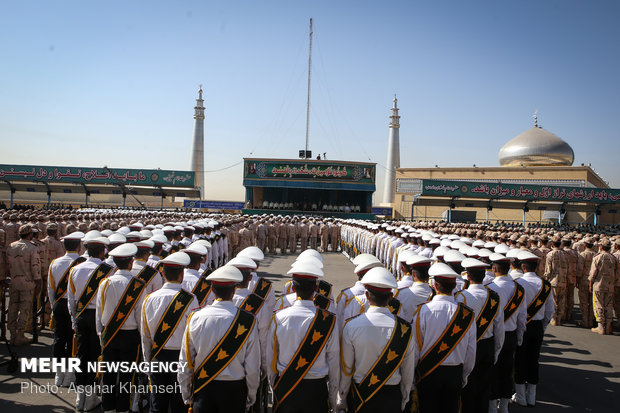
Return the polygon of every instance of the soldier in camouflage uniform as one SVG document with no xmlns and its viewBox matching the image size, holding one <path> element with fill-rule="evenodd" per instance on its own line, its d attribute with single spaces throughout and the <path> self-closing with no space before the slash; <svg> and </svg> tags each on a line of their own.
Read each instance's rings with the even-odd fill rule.
<svg viewBox="0 0 620 413">
<path fill-rule="evenodd" d="M 562 248 L 566 255 L 568 265 L 566 295 L 566 305 L 564 310 L 563 319 L 566 321 L 572 321 L 573 316 L 572 315 L 574 304 L 574 291 L 576 284 L 576 276 L 579 254 L 571 246 L 572 240 L 568 237 L 562 239 Z"/>
<path fill-rule="evenodd" d="M 616 322 L 616 329 L 620 329 L 620 238 L 617 238 L 614 243 L 614 251 L 613 255 L 617 258 L 618 262 L 618 266 L 619 274 L 617 274 L 617 281 L 614 290 L 614 310 L 617 321 Z"/>
<path fill-rule="evenodd" d="M 600 241 L 600 253 L 594 257 L 589 276 L 589 287 L 593 294 L 594 302 L 594 314 L 599 325 L 591 331 L 601 334 L 612 335 L 613 308 L 614 288 L 617 283 L 618 271 L 618 260 L 610 253 L 611 245 L 609 239 L 605 238 Z"/>
<path fill-rule="evenodd" d="M 551 284 L 553 291 L 553 298 L 555 302 L 554 315 L 550 325 L 561 325 L 563 321 L 563 312 L 565 308 L 568 264 L 564 251 L 561 250 L 561 240 L 557 237 L 552 240 L 553 248 L 547 255 L 546 259 L 544 276 Z"/>
<path fill-rule="evenodd" d="M 41 275 L 40 260 L 37 247 L 32 244 L 32 229 L 30 225 L 21 225 L 18 231 L 20 239 L 11 243 L 7 250 L 7 260 L 11 277 L 11 282 L 9 290 L 9 307 L 7 320 L 8 328 L 11 334 L 11 345 L 23 345 L 31 342 L 24 335 L 27 317 L 32 308 L 33 297 L 38 295 L 41 288 Z"/>
<path fill-rule="evenodd" d="M 579 304 L 582 316 L 580 326 L 588 328 L 592 327 L 593 314 L 592 303 L 592 294 L 589 287 L 589 281 L 588 279 L 592 263 L 595 253 L 592 249 L 594 241 L 590 236 L 584 239 L 583 244 L 585 248 L 579 255 L 577 270 L 577 287 L 579 291 Z"/>
</svg>

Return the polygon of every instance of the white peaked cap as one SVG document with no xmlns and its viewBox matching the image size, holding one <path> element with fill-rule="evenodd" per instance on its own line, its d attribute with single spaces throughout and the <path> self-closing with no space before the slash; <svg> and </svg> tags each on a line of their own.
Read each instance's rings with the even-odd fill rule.
<svg viewBox="0 0 620 413">
<path fill-rule="evenodd" d="M 214 284 L 227 285 L 232 285 L 237 284 L 243 282 L 243 276 L 240 270 L 234 266 L 230 265 L 225 265 L 218 268 L 205 278 L 210 281 Z"/>
<path fill-rule="evenodd" d="M 455 279 L 458 275 L 451 267 L 446 264 L 442 263 L 435 263 L 430 267 L 429 272 L 429 277 L 435 277 Z"/>
<path fill-rule="evenodd" d="M 256 269 L 257 265 L 255 261 L 249 257 L 239 256 L 238 256 L 227 262 L 226 266 L 227 265 L 231 265 L 236 267 L 240 269 Z"/>
<path fill-rule="evenodd" d="M 134 257 L 138 250 L 137 246 L 132 243 L 126 243 L 118 246 L 108 253 L 109 256 L 122 258 L 127 257 Z"/>
<path fill-rule="evenodd" d="M 324 275 L 322 270 L 316 266 L 310 263 L 303 262 L 291 268 L 286 274 L 291 275 L 294 277 L 305 278 L 323 278 Z"/>
<path fill-rule="evenodd" d="M 375 256 L 371 254 L 366 253 L 362 253 L 362 254 L 356 256 L 352 261 L 353 264 L 355 265 L 359 265 L 363 260 L 370 259 L 378 260 L 379 259 Z"/>
<path fill-rule="evenodd" d="M 484 268 L 489 267 L 489 265 L 479 260 L 472 258 L 467 258 L 462 261 L 461 266 L 466 269 L 473 268 Z"/>
<path fill-rule="evenodd" d="M 264 258 L 264 253 L 258 247 L 254 246 L 251 246 L 244 249 L 237 254 L 237 256 L 241 255 L 242 256 L 246 256 L 256 261 L 262 261 Z"/>
<path fill-rule="evenodd" d="M 385 268 L 381 267 L 376 267 L 371 269 L 362 277 L 361 283 L 367 287 L 374 287 L 378 289 L 389 291 L 399 287 L 392 273 Z"/>
<path fill-rule="evenodd" d="M 309 256 L 302 257 L 297 260 L 293 262 L 292 267 L 298 265 L 300 264 L 298 263 L 309 263 L 318 267 L 322 269 L 324 266 L 322 261 L 318 259 L 313 256 L 307 255 Z"/>
<path fill-rule="evenodd" d="M 378 260 L 373 260 L 370 259 L 363 261 L 358 265 L 355 267 L 354 271 L 356 274 L 369 269 L 377 267 L 383 267 L 383 264 Z"/>
<path fill-rule="evenodd" d="M 191 260 L 189 256 L 184 252 L 180 251 L 169 255 L 165 258 L 160 261 L 165 265 L 172 265 L 181 266 L 185 267 L 189 265 Z"/>
<path fill-rule="evenodd" d="M 208 254 L 208 250 L 202 245 L 195 243 L 193 243 L 182 251 L 186 252 L 184 253 L 190 254 L 190 253 L 199 255 L 204 256 Z"/>
</svg>

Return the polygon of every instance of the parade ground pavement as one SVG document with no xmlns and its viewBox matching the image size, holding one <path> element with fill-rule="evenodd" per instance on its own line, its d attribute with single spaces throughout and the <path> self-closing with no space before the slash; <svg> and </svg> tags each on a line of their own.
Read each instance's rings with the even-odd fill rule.
<svg viewBox="0 0 620 413">
<path fill-rule="evenodd" d="M 510 412 L 617 412 L 620 399 L 620 338 L 618 332 L 613 336 L 601 336 L 571 324 L 559 327 L 551 326 L 547 329 L 541 355 L 540 383 L 538 387 L 538 403 L 535 409 L 521 408 L 515 405 L 510 406 Z M 60 387 L 56 393 L 47 392 L 47 386 L 53 384 L 53 373 L 7 373 L 7 366 L 3 364 L 0 368 L 0 412 L 12 413 L 23 412 L 74 412 L 75 393 Z M 334 285 L 334 294 L 354 283 L 353 265 L 341 253 L 326 253 L 324 257 L 325 279 Z M 296 256 L 292 255 L 275 256 L 268 254 L 259 271 L 265 276 L 275 282 L 276 292 L 280 291 L 289 278 L 286 274 Z M 45 328 L 41 333 L 38 343 L 29 346 L 15 347 L 18 357 L 51 357 L 52 332 Z M 0 362 L 8 361 L 9 355 L 6 343 L 0 343 Z M 95 412 L 103 411 L 99 407 Z"/>
</svg>

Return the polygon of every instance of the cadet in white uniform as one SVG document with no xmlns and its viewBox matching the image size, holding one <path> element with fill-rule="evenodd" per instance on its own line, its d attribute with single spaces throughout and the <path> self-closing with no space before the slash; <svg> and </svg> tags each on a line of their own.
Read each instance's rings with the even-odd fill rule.
<svg viewBox="0 0 620 413">
<path fill-rule="evenodd" d="M 514 281 L 508 274 L 510 267 L 510 259 L 498 253 L 492 253 L 489 258 L 492 263 L 492 269 L 495 275 L 495 280 L 487 286 L 500 295 L 500 305 L 504 312 L 505 340 L 496 363 L 492 381 L 492 389 L 488 412 L 493 413 L 498 407 L 500 413 L 507 413 L 509 403 L 513 393 L 514 378 L 513 377 L 515 348 L 522 343 L 526 320 L 526 307 L 524 293 L 521 286 Z"/>
<path fill-rule="evenodd" d="M 68 358 L 72 356 L 73 329 L 67 303 L 66 291 L 67 292 L 70 267 L 79 263 L 85 258 L 78 260 L 81 240 L 85 235 L 81 232 L 77 231 L 62 238 L 66 253 L 62 256 L 55 259 L 50 264 L 48 276 L 48 296 L 53 312 L 54 327 L 53 358 Z M 55 384 L 59 386 L 69 386 L 74 379 L 74 373 L 70 372 L 66 373 L 61 372 L 57 372 L 55 378 Z"/>
<path fill-rule="evenodd" d="M 423 304 L 413 322 L 412 327 L 414 331 L 416 346 L 416 376 L 420 407 L 420 411 L 454 413 L 459 412 L 459 401 L 462 389 L 467 383 L 468 377 L 474 367 L 476 352 L 476 330 L 473 311 L 465 305 L 456 302 L 451 294 L 456 285 L 457 273 L 444 263 L 435 263 L 429 270 L 429 274 L 433 279 L 437 293 L 430 302 Z"/>
<path fill-rule="evenodd" d="M 411 272 L 412 283 L 409 287 L 403 288 L 399 288 L 397 298 L 401 303 L 401 307 L 399 316 L 411 323 L 415 314 L 420 305 L 430 300 L 434 294 L 434 292 L 428 283 L 428 271 L 432 262 L 431 259 L 415 254 L 408 257 L 406 263 Z"/>
<path fill-rule="evenodd" d="M 194 413 L 208 412 L 223 412 L 244 413 L 248 407 L 254 404 L 260 377 L 260 354 L 258 334 L 253 315 L 236 307 L 232 301 L 236 285 L 243 281 L 242 273 L 235 267 L 227 265 L 216 270 L 206 278 L 212 283 L 212 289 L 216 298 L 213 304 L 200 309 L 189 316 L 180 355 L 180 362 L 189 364 L 178 375 L 184 402 L 192 405 Z"/>
<path fill-rule="evenodd" d="M 319 268 L 307 262 L 299 265 L 292 269 L 293 287 L 296 298 L 292 305 L 275 313 L 271 322 L 267 338 L 267 364 L 271 366 L 268 373 L 269 381 L 273 389 L 275 411 L 281 413 L 329 411 L 329 406 L 334 410 L 337 405 L 339 374 L 339 342 L 335 315 L 316 307 L 312 299 L 318 287 L 318 283 L 323 274 Z"/>
<path fill-rule="evenodd" d="M 97 332 L 101 341 L 103 362 L 136 362 L 140 354 L 140 338 L 139 331 L 141 318 L 140 311 L 142 305 L 144 282 L 133 276 L 130 270 L 138 248 L 133 244 L 127 243 L 121 245 L 110 251 L 109 256 L 113 257 L 117 269 L 115 273 L 101 282 L 97 295 L 96 306 L 96 318 Z M 113 391 L 102 393 L 103 408 L 105 412 L 113 411 L 122 412 L 130 411 L 130 393 L 123 389 L 123 383 L 131 383 L 133 373 L 113 372 L 104 372 L 102 376 L 102 384 Z"/>
<path fill-rule="evenodd" d="M 207 250 L 204 246 L 197 244 L 193 244 L 183 250 L 190 258 L 190 262 L 184 272 L 184 275 L 182 283 L 182 288 L 190 292 L 192 292 L 201 275 L 200 270 L 201 263 L 203 262 L 207 254 Z"/>
<path fill-rule="evenodd" d="M 369 270 L 362 280 L 366 290 L 366 296 L 371 305 L 367 312 L 347 321 L 343 330 L 341 342 L 341 365 L 340 402 L 337 410 L 343 410 L 349 407 L 350 412 L 359 407 L 359 412 L 389 412 L 399 413 L 404 409 L 413 385 L 413 378 L 415 362 L 415 348 L 411 330 L 411 325 L 404 320 L 396 317 L 388 310 L 387 305 L 397 284 L 392 274 L 386 268 L 376 267 Z"/>
<path fill-rule="evenodd" d="M 97 334 L 95 318 L 96 308 L 95 299 L 99 285 L 95 271 L 99 269 L 103 278 L 113 269 L 101 261 L 105 255 L 105 248 L 109 243 L 107 238 L 97 235 L 97 231 L 90 231 L 82 240 L 89 257 L 85 262 L 74 267 L 71 271 L 69 277 L 69 288 L 67 292 L 67 304 L 71 315 L 72 325 L 75 331 L 77 348 L 77 357 L 80 361 L 81 372 L 76 372 L 76 384 L 82 386 L 95 386 L 95 372 L 88 371 L 87 362 L 96 362 L 101 353 L 100 341 Z M 92 387 L 92 394 L 87 397 L 84 392 L 77 392 L 76 410 L 91 410 L 97 407 L 101 402 Z M 91 282 L 90 288 L 87 288 L 90 280 Z"/>
<path fill-rule="evenodd" d="M 535 272 L 538 266 L 539 257 L 528 251 L 520 251 L 516 258 L 521 264 L 521 268 L 524 274 L 518 281 L 524 288 L 528 317 L 522 345 L 517 347 L 515 355 L 515 386 L 516 392 L 512 400 L 520 405 L 534 407 L 536 403 L 536 389 L 539 379 L 539 357 L 545 331 L 554 314 L 554 304 L 552 288 L 548 282 L 541 279 Z"/>
<path fill-rule="evenodd" d="M 355 300 L 355 297 L 364 294 L 366 289 L 361 282 L 362 277 L 372 268 L 384 266 L 377 258 L 371 255 L 363 257 L 361 256 L 356 257 L 354 263 L 357 259 L 358 263 L 354 270 L 354 271 L 358 278 L 358 280 L 355 285 L 342 291 L 339 295 L 336 303 L 338 328 L 341 336 L 344 324 L 348 318 L 361 314 L 361 309 L 359 300 Z M 353 313 L 347 317 L 346 309 L 352 301 L 356 301 L 353 305 L 356 307 L 349 310 Z"/>
<path fill-rule="evenodd" d="M 145 240 L 134 243 L 138 249 L 138 252 L 134 260 L 131 271 L 133 276 L 138 276 L 143 268 L 148 265 L 149 253 L 154 246 L 154 242 L 150 240 Z M 157 273 L 153 275 L 145 286 L 143 292 L 143 297 L 161 288 L 163 284 L 162 276 Z M 156 268 L 153 266 L 149 265 L 150 268 Z"/>
<path fill-rule="evenodd" d="M 483 412 L 487 410 L 491 392 L 491 381 L 493 368 L 504 342 L 504 327 L 503 312 L 500 308 L 500 298 L 496 293 L 482 284 L 488 265 L 476 259 L 467 258 L 462 261 L 462 266 L 466 270 L 470 284 L 468 288 L 459 292 L 455 296 L 456 301 L 464 303 L 474 311 L 476 320 L 477 341 L 475 366 L 468 379 L 467 385 L 464 389 L 462 396 L 462 413 L 472 413 Z"/>
<path fill-rule="evenodd" d="M 190 313 L 198 308 L 198 302 L 192 294 L 181 287 L 181 281 L 183 277 L 183 270 L 190 262 L 189 256 L 183 252 L 176 252 L 162 260 L 164 277 L 166 281 L 161 288 L 147 296 L 144 300 L 142 308 L 141 340 L 143 353 L 145 362 L 160 362 L 169 363 L 178 361 L 187 319 Z M 174 392 L 165 392 L 155 391 L 151 393 L 151 412 L 155 413 L 172 411 L 173 412 L 181 412 L 186 409 L 181 393 L 176 386 Z M 150 375 L 151 384 L 157 389 L 164 386 L 174 385 L 177 383 L 176 373 L 154 373 Z"/>
</svg>

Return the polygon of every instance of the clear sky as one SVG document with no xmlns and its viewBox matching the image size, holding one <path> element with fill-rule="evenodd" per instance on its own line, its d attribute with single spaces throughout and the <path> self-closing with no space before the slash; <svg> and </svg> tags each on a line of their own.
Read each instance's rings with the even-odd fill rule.
<svg viewBox="0 0 620 413">
<path fill-rule="evenodd" d="M 525 0 L 517 1 L 360 1 L 30 1 L 6 0 L 0 3 L 0 163 L 142 168 L 189 169 L 193 127 L 193 110 L 199 84 L 203 84 L 206 110 L 205 137 L 206 199 L 244 200 L 241 158 L 250 156 L 296 158 L 298 150 L 304 148 L 309 17 L 315 22 L 310 149 L 331 159 L 378 162 L 376 203 L 382 195 L 390 110 L 395 92 L 401 109 L 401 167 L 456 166 L 498 166 L 497 153 L 505 142 L 533 125 L 532 115 L 537 108 L 541 126 L 566 140 L 576 152 L 575 164 L 588 163 L 613 187 L 620 187 L 620 23 L 620 1 Z"/>
</svg>

